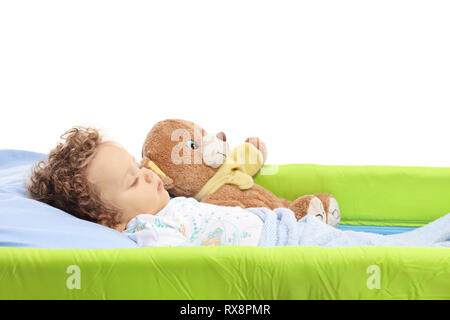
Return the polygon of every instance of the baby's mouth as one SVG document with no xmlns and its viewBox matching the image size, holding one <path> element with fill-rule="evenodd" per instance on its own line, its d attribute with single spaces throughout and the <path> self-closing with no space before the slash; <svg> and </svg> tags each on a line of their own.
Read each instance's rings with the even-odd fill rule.
<svg viewBox="0 0 450 320">
<path fill-rule="evenodd" d="M 163 187 L 162 181 L 159 181 L 157 187 L 157 191 L 160 191 Z"/>
</svg>

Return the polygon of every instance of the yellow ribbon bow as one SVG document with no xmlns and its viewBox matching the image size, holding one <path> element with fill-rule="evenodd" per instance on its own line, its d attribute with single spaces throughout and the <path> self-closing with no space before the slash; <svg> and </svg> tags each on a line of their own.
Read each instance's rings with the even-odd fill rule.
<svg viewBox="0 0 450 320">
<path fill-rule="evenodd" d="M 217 172 L 208 181 L 198 193 L 193 197 L 199 201 L 206 196 L 213 193 L 225 184 L 230 184 L 239 187 L 239 189 L 244 190 L 251 188 L 254 184 L 253 177 L 261 168 L 263 164 L 263 154 L 255 146 L 249 143 L 245 143 L 240 145 L 231 151 Z"/>
</svg>

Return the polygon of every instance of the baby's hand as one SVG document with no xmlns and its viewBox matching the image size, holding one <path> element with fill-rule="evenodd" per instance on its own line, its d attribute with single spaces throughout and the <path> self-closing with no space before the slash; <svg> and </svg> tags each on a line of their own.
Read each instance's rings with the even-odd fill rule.
<svg viewBox="0 0 450 320">
<path fill-rule="evenodd" d="M 151 169 L 148 165 L 148 163 L 149 159 L 145 157 L 141 160 L 139 168 L 146 167 L 144 168 Z"/>
<path fill-rule="evenodd" d="M 166 190 L 172 188 L 174 185 L 173 180 L 165 174 L 152 162 L 147 158 L 145 157 L 141 160 L 140 167 L 140 168 L 144 167 L 150 170 L 151 170 L 158 175 L 163 183 L 164 187 Z"/>
</svg>

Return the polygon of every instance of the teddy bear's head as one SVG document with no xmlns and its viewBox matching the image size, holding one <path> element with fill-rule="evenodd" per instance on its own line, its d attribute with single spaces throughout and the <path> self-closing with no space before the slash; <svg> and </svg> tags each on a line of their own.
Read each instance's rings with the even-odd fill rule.
<svg viewBox="0 0 450 320">
<path fill-rule="evenodd" d="M 178 119 L 166 119 L 155 124 L 147 135 L 142 151 L 142 157 L 152 161 L 168 176 L 165 180 L 165 187 L 172 196 L 180 196 L 191 197 L 198 193 L 205 184 L 216 172 L 230 151 L 224 132 L 220 132 L 216 134 L 208 134 L 202 127 L 190 121 Z"/>
</svg>

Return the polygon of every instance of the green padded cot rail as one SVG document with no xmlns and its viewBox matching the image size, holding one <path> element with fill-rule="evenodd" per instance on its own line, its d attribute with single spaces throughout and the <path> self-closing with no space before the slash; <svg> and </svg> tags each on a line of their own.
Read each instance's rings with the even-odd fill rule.
<svg viewBox="0 0 450 320">
<path fill-rule="evenodd" d="M 450 168 L 434 167 L 369 166 L 339 166 L 304 164 L 290 164 L 275 166 L 265 166 L 262 172 L 273 173 L 277 174 L 258 174 L 255 178 L 255 183 L 259 184 L 274 192 L 277 196 L 292 200 L 302 195 L 318 193 L 332 193 L 338 201 L 342 215 L 341 224 L 393 226 L 421 226 L 450 212 Z"/>
<path fill-rule="evenodd" d="M 450 299 L 450 257 L 448 248 L 353 247 L 333 248 L 311 247 L 285 247 L 273 248 L 224 246 L 219 247 L 109 249 L 40 249 L 0 248 L 0 299 L 218 299 Z"/>
<path fill-rule="evenodd" d="M 278 247 L 274 248 L 226 246 L 222 247 L 107 249 L 72 249 L 0 248 L 0 299 L 450 299 L 450 248 L 382 247 L 350 247 L 334 248 L 312 247 Z M 261 174 L 254 178 L 256 182 L 268 188 L 278 195 L 292 200 L 301 195 L 322 192 L 333 193 L 341 205 L 342 223 L 365 225 L 420 226 L 450 212 L 450 168 L 437 168 L 357 166 L 282 165 L 264 167 L 266 173 L 272 171 L 273 175 Z"/>
</svg>

